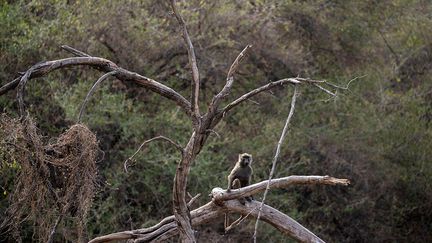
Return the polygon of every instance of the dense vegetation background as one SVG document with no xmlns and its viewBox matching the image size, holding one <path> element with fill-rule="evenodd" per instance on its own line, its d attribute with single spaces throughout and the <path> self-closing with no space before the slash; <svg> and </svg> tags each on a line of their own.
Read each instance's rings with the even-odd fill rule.
<svg viewBox="0 0 432 243">
<path fill-rule="evenodd" d="M 432 165 L 429 153 L 432 149 L 432 2 L 425 0 L 344 1 L 332 0 L 307 0 L 264 1 L 195 1 L 181 2 L 182 14 L 187 21 L 196 50 L 203 89 L 200 99 L 206 102 L 223 86 L 226 73 L 233 59 L 246 44 L 254 44 L 253 49 L 241 67 L 233 89 L 232 98 L 272 80 L 295 76 L 323 79 L 342 85 L 356 77 L 362 77 L 351 83 L 350 90 L 333 99 L 315 90 L 302 90 L 290 131 L 283 148 L 276 176 L 320 174 L 352 179 L 352 185 L 347 188 L 319 186 L 303 186 L 271 191 L 268 203 L 295 218 L 325 240 L 331 242 L 377 242 L 432 241 Z M 37 62 L 69 56 L 58 47 L 66 44 L 96 56 L 108 58 L 125 68 L 158 80 L 189 96 L 190 78 L 186 53 L 177 24 L 167 3 L 155 0 L 139 1 L 58 1 L 0 1 L 0 85 L 6 83 Z M 184 144 L 191 130 L 184 117 L 173 104 L 137 86 L 112 80 L 106 82 L 95 92 L 83 121 L 95 131 L 106 158 L 98 164 L 100 172 L 100 187 L 88 217 L 87 232 L 89 238 L 116 231 L 149 226 L 172 213 L 170 198 L 178 154 L 169 146 L 157 143 L 150 146 L 141 154 L 128 174 L 123 171 L 123 161 L 132 154 L 142 141 L 157 135 L 166 135 Z M 287 114 L 292 91 L 289 87 L 264 94 L 237 109 L 216 128 L 221 137 L 211 137 L 193 166 L 189 184 L 189 193 L 207 195 L 212 187 L 225 187 L 227 174 L 240 152 L 253 153 L 256 182 L 267 178 L 275 145 Z M 48 136 L 56 136 L 76 121 L 79 107 L 89 88 L 101 74 L 88 68 L 70 68 L 30 82 L 26 101 L 42 132 Z M 223 235 L 222 220 L 200 230 L 199 236 L 216 241 L 247 242 L 253 231 L 253 222 L 248 222 L 227 235 Z M 7 199 L 14 186 L 13 178 L 19 171 L 19 165 L 2 160 L 0 171 L 0 219 L 9 203 Z M 11 116 L 18 115 L 14 91 L 0 97 L 0 110 Z M 284 242 L 284 237 L 271 227 L 261 223 L 260 241 Z M 60 230 L 58 239 L 73 241 L 75 236 L 67 230 Z M 30 222 L 24 226 L 23 234 L 30 240 L 34 228 Z M 209 199 L 202 195 L 199 204 Z"/>
</svg>

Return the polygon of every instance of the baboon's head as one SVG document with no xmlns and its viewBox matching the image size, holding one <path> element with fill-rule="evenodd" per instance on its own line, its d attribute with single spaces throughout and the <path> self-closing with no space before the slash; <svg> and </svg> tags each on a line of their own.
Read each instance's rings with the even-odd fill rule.
<svg viewBox="0 0 432 243">
<path fill-rule="evenodd" d="M 249 166 L 252 162 L 252 155 L 247 153 L 241 153 L 243 154 L 239 154 L 239 158 L 240 166 L 244 167 Z"/>
</svg>

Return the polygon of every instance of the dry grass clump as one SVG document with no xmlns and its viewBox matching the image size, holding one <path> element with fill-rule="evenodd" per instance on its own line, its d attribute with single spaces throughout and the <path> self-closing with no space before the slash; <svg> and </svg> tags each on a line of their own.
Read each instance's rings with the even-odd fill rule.
<svg viewBox="0 0 432 243">
<path fill-rule="evenodd" d="M 72 126 L 57 138 L 51 139 L 51 143 L 39 133 L 33 120 L 28 116 L 22 120 L 12 119 L 2 114 L 0 118 L 0 148 L 4 163 L 17 163 L 19 167 L 19 174 L 16 179 L 14 191 L 10 197 L 10 205 L 7 213 L 8 217 L 2 222 L 2 227 L 7 229 L 18 241 L 20 237 L 20 226 L 23 221 L 34 222 L 34 233 L 38 240 L 45 241 L 52 241 L 56 229 L 61 221 L 64 224 L 72 222 L 77 230 L 78 237 L 82 240 L 86 216 L 96 190 L 97 169 L 95 164 L 99 152 L 98 143 L 96 137 L 85 125 L 77 124 Z"/>
</svg>

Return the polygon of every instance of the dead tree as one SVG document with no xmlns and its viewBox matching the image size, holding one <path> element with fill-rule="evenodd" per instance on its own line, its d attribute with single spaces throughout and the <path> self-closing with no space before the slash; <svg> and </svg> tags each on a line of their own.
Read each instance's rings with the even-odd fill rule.
<svg viewBox="0 0 432 243">
<path fill-rule="evenodd" d="M 221 108 L 222 101 L 230 94 L 234 81 L 234 75 L 240 63 L 252 46 L 248 44 L 240 53 L 229 68 L 226 78 L 224 87 L 214 96 L 205 112 L 200 109 L 199 95 L 200 91 L 200 77 L 193 45 L 185 22 L 178 10 L 174 0 L 172 0 L 171 5 L 175 17 L 178 21 L 182 30 L 182 34 L 188 53 L 188 58 L 191 69 L 191 94 L 189 100 L 171 88 L 157 81 L 134 72 L 122 68 L 111 61 L 100 57 L 95 57 L 67 46 L 61 47 L 76 56 L 67 58 L 38 63 L 30 68 L 19 77 L 0 88 L 0 95 L 18 87 L 18 100 L 20 112 L 23 113 L 24 107 L 23 97 L 27 81 L 46 75 L 52 71 L 72 66 L 89 66 L 105 73 L 93 86 L 110 76 L 125 82 L 131 82 L 166 98 L 177 106 L 186 114 L 193 126 L 189 140 L 186 145 L 181 145 L 169 138 L 161 136 L 150 139 L 142 144 L 144 147 L 147 143 L 157 140 L 163 140 L 175 146 L 182 154 L 176 170 L 172 195 L 173 207 L 173 215 L 165 218 L 157 224 L 148 228 L 120 232 L 98 237 L 89 242 L 105 242 L 130 239 L 136 242 L 145 242 L 150 241 L 159 242 L 179 234 L 181 242 L 196 242 L 193 227 L 203 224 L 220 216 L 227 212 L 236 212 L 246 217 L 258 217 L 259 202 L 254 201 L 245 205 L 240 204 L 236 199 L 252 195 L 265 190 L 267 186 L 271 188 L 286 187 L 293 184 L 307 184 L 348 185 L 349 181 L 345 179 L 339 179 L 327 176 L 292 176 L 260 182 L 246 187 L 228 192 L 220 188 L 212 189 L 212 200 L 203 206 L 191 211 L 190 206 L 191 202 L 186 201 L 188 178 L 192 164 L 216 126 L 231 110 L 252 97 L 276 87 L 287 86 L 313 86 L 329 94 L 334 95 L 326 86 L 334 88 L 341 88 L 325 81 L 299 77 L 282 79 L 254 89 L 233 100 Z M 307 229 L 285 214 L 267 205 L 262 205 L 261 218 L 282 232 L 295 239 L 302 242 L 324 242 Z M 83 106 L 80 113 L 81 117 L 84 106 Z"/>
</svg>

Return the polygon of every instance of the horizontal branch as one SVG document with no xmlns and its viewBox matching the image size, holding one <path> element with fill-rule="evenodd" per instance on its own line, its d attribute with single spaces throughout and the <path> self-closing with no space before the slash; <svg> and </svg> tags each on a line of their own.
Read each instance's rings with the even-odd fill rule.
<svg viewBox="0 0 432 243">
<path fill-rule="evenodd" d="M 169 87 L 154 80 L 119 67 L 111 61 L 103 58 L 95 57 L 89 57 L 74 57 L 50 61 L 39 63 L 31 67 L 25 74 L 30 79 L 43 76 L 54 70 L 67 67 L 81 65 L 94 67 L 105 72 L 118 71 L 114 76 L 123 81 L 131 81 L 144 87 L 162 96 L 175 102 L 187 115 L 191 116 L 190 107 L 190 103 L 181 95 Z M 20 82 L 21 78 L 17 78 L 11 82 L 6 84 L 0 88 L 0 95 L 1 95 L 12 89 L 16 88 Z"/>
<path fill-rule="evenodd" d="M 240 203 L 237 199 L 263 191 L 266 187 L 268 181 L 263 181 L 243 188 L 234 189 L 228 194 L 225 189 L 217 188 L 212 190 L 213 200 L 202 206 L 197 209 L 191 211 L 192 226 L 197 226 L 202 225 L 220 218 L 226 213 L 238 213 L 244 216 L 257 217 L 258 213 L 255 209 L 259 207 L 260 203 L 256 201 L 249 202 L 244 205 Z M 123 240 L 134 239 L 134 242 L 162 242 L 178 234 L 178 226 L 174 216 L 168 216 L 156 225 L 148 228 L 119 232 L 97 237 L 88 243 L 94 243 L 109 242 L 117 240 Z M 301 242 L 323 242 L 322 240 L 296 221 L 278 210 L 264 204 L 261 214 L 262 220 L 270 224 L 283 233 Z M 337 185 L 349 185 L 348 179 L 340 179 L 327 176 L 290 176 L 282 178 L 273 179 L 270 184 L 270 188 L 284 188 L 294 184 L 314 184 Z"/>
<path fill-rule="evenodd" d="M 270 189 L 277 188 L 285 188 L 291 185 L 296 184 L 313 184 L 336 185 L 340 185 L 347 186 L 351 182 L 347 179 L 340 179 L 328 176 L 300 176 L 294 175 L 286 177 L 274 179 L 271 180 L 269 186 Z M 265 190 L 269 181 L 267 180 L 238 189 L 232 189 L 229 193 L 225 189 L 219 188 L 214 188 L 212 191 L 213 200 L 218 201 L 223 201 L 250 196 Z"/>
</svg>

